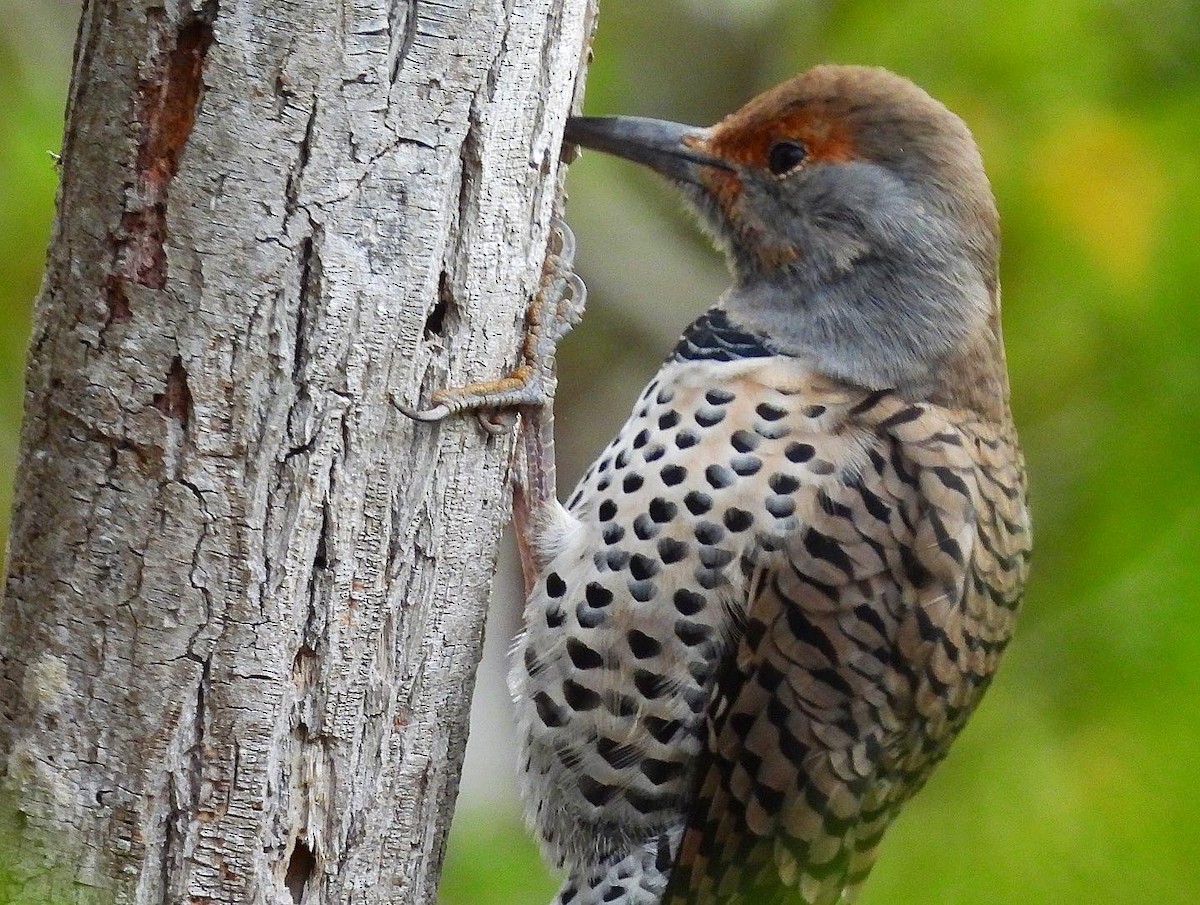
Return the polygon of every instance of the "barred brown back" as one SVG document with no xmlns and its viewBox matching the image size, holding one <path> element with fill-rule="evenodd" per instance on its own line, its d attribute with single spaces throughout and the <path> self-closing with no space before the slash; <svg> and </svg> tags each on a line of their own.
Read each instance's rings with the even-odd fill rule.
<svg viewBox="0 0 1200 905">
<path fill-rule="evenodd" d="M 744 632 L 735 656 L 721 676 L 709 723 L 708 760 L 664 903 L 698 905 L 802 902 L 811 905 L 849 901 L 870 870 L 881 837 L 903 803 L 923 785 L 985 690 L 1009 638 L 1024 582 L 1030 546 L 1023 465 L 1010 428 L 926 404 L 909 404 L 889 393 L 871 394 L 849 410 L 848 419 L 873 435 L 868 468 L 842 473 L 837 490 L 819 490 L 819 517 L 774 553 L 761 553 L 754 564 Z"/>
</svg>

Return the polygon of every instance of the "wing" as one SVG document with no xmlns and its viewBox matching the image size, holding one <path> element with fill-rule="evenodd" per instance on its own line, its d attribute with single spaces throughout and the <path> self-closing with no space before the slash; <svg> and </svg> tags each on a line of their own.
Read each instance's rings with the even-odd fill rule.
<svg viewBox="0 0 1200 905">
<path fill-rule="evenodd" d="M 749 589 L 745 629 L 734 656 L 725 666 L 710 713 L 707 758 L 663 905 L 818 904 L 849 902 L 871 868 L 879 841 L 903 802 L 919 789 L 981 696 L 1010 633 L 1028 546 L 1019 458 L 948 425 L 936 407 L 907 405 L 893 398 L 889 408 L 875 412 L 877 444 L 870 451 L 870 466 L 822 491 L 815 514 L 774 553 L 760 555 Z M 990 453 L 993 466 L 1016 468 L 1010 473 L 981 477 L 980 455 Z M 999 519 L 994 498 L 1011 518 Z"/>
</svg>

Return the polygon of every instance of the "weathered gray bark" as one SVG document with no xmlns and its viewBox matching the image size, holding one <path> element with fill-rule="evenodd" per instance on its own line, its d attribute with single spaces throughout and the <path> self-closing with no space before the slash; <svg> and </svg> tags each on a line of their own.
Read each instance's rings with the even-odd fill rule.
<svg viewBox="0 0 1200 905">
<path fill-rule="evenodd" d="M 490 439 L 468 418 L 433 427 L 408 422 L 388 400 L 416 401 L 438 384 L 484 378 L 514 363 L 525 307 L 537 285 L 558 184 L 559 140 L 590 29 L 589 0 L 351 0 L 347 2 L 92 0 L 83 11 L 68 113 L 59 212 L 31 343 L 24 436 L 0 630 L 0 810 L 5 818 L 0 857 L 19 877 L 18 902 L 413 903 L 433 901 L 465 740 L 465 724 L 499 531 L 509 512 L 506 473 L 512 438 Z"/>
</svg>

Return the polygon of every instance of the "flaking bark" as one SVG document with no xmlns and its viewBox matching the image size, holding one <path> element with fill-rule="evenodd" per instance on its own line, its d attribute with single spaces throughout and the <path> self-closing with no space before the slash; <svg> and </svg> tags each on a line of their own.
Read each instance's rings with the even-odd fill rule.
<svg viewBox="0 0 1200 905">
<path fill-rule="evenodd" d="M 388 400 L 427 398 L 430 387 L 491 376 L 514 362 L 526 305 L 537 286 L 559 180 L 559 140 L 591 27 L 589 0 L 461 0 L 283 4 L 256 0 L 184 4 L 95 0 L 82 13 L 64 142 L 59 210 L 31 340 L 23 439 L 0 630 L 0 854 L 17 881 L 9 895 L 19 902 L 420 903 L 433 901 L 457 779 L 498 534 L 508 515 L 507 468 L 513 438 L 490 439 L 468 418 L 433 427 L 408 422 Z"/>
</svg>

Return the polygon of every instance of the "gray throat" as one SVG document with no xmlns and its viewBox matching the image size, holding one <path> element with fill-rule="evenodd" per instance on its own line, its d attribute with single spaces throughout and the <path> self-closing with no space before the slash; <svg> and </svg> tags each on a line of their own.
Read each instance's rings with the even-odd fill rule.
<svg viewBox="0 0 1200 905">
<path fill-rule="evenodd" d="M 766 336 L 768 345 L 780 353 L 810 361 L 817 372 L 869 389 L 894 389 L 920 397 L 937 379 L 938 367 L 987 324 L 991 293 L 974 267 L 964 260 L 906 264 L 869 259 L 856 262 L 840 279 L 826 282 L 807 281 L 791 270 L 781 278 L 764 278 L 732 287 L 721 300 L 731 319 L 748 330 Z"/>
</svg>

